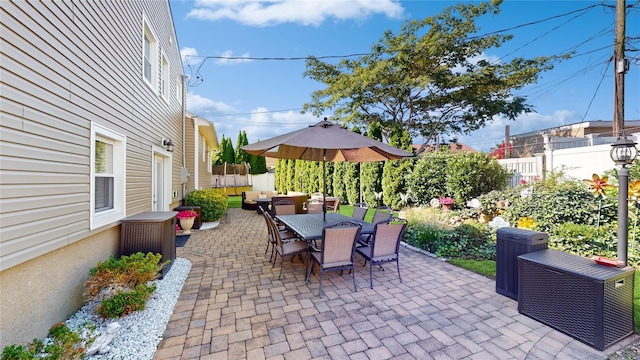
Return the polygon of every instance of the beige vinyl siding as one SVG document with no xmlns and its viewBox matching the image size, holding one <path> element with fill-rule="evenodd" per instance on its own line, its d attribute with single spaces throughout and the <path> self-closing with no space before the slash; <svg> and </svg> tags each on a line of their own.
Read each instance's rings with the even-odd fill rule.
<svg viewBox="0 0 640 360">
<path fill-rule="evenodd" d="M 170 138 L 175 145 L 171 170 L 173 192 L 181 194 L 180 174 L 182 154 L 182 105 L 174 94 L 182 75 L 181 61 L 168 1 L 129 0 L 125 1 L 0 1 L 0 88 L 0 334 L 0 347 L 44 337 L 51 326 L 64 320 L 82 304 L 82 291 L 89 269 L 117 252 L 119 237 L 119 220 L 90 231 L 92 123 L 124 136 L 126 171 L 126 215 L 152 210 L 151 175 L 153 147 L 162 148 L 161 138 Z M 153 29 L 159 47 L 156 53 L 165 55 L 170 66 L 168 102 L 160 96 L 160 88 L 150 89 L 142 77 L 142 43 L 143 17 Z M 157 57 L 156 71 L 160 77 L 161 59 Z M 181 199 L 177 197 L 171 201 L 174 205 Z"/>
<path fill-rule="evenodd" d="M 186 158 L 186 164 L 188 171 L 190 175 L 187 182 L 187 192 L 191 191 L 196 190 L 195 185 L 195 180 L 197 176 L 196 171 L 195 163 L 196 159 L 195 156 L 197 155 L 195 149 L 197 137 L 196 134 L 196 128 L 195 124 L 197 121 L 197 119 L 193 117 L 187 121 L 186 130 L 185 137 L 186 135 L 185 151 L 187 155 Z"/>
<path fill-rule="evenodd" d="M 199 150 L 198 154 L 199 164 L 199 170 L 198 174 L 200 187 L 205 188 L 211 188 L 211 178 L 212 180 L 211 168 L 208 166 L 206 153 L 210 152 L 209 144 L 207 144 L 204 137 L 200 133 L 199 140 L 203 149 Z"/>
<path fill-rule="evenodd" d="M 2 2 L 2 37 L 0 45 L 1 64 L 0 127 L 0 271 L 91 235 L 89 227 L 90 176 L 90 124 L 94 122 L 126 136 L 126 213 L 131 214 L 151 209 L 151 146 L 161 146 L 160 138 L 171 138 L 176 145 L 172 165 L 172 191 L 180 191 L 182 120 L 180 103 L 173 94 L 182 73 L 180 56 L 167 1 L 88 2 L 22 2 Z M 141 69 L 142 27 L 143 14 L 156 34 L 158 43 L 170 64 L 168 103 L 161 98 L 159 88 L 154 93 L 143 82 Z M 161 72 L 159 56 L 156 71 Z"/>
</svg>

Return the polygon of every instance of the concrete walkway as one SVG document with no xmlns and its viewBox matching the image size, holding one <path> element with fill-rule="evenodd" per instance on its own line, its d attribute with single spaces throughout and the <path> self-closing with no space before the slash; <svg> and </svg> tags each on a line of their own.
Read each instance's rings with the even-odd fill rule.
<svg viewBox="0 0 640 360">
<path fill-rule="evenodd" d="M 254 211 L 229 209 L 228 220 L 215 229 L 193 232 L 185 247 L 178 248 L 177 256 L 192 261 L 192 268 L 158 348 L 154 359 L 373 359 L 606 359 L 609 354 L 638 339 L 637 335 L 630 336 L 602 352 L 596 350 L 532 319 L 518 313 L 516 301 L 496 293 L 494 281 L 418 252 L 401 248 L 401 270 L 404 282 L 400 283 L 394 266 L 388 266 L 386 271 L 374 270 L 374 289 L 369 288 L 368 270 L 358 256 L 356 278 L 358 290 L 354 293 L 351 275 L 337 272 L 324 276 L 324 296 L 319 298 L 318 274 L 312 276 L 308 285 L 304 284 L 304 263 L 297 258 L 292 262 L 286 261 L 282 280 L 277 280 L 280 265 L 272 268 L 265 250 L 267 233 L 264 219 Z"/>
</svg>

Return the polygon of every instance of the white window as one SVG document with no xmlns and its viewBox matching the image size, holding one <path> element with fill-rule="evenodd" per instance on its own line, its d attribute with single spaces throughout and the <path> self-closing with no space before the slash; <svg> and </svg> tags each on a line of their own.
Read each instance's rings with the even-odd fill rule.
<svg viewBox="0 0 640 360">
<path fill-rule="evenodd" d="M 119 220 L 125 216 L 125 155 L 126 137 L 92 122 L 91 131 L 91 171 L 90 228 L 93 229 Z"/>
<path fill-rule="evenodd" d="M 199 139 L 198 139 L 200 159 L 198 159 L 202 162 L 204 162 L 206 161 L 206 157 L 207 145 L 205 139 L 202 135 L 203 134 L 199 134 Z"/>
<path fill-rule="evenodd" d="M 178 101 L 179 104 L 182 105 L 183 99 L 183 79 L 182 77 L 178 77 L 176 83 L 176 97 Z"/>
<path fill-rule="evenodd" d="M 157 62 L 158 45 L 153 32 L 145 19 L 143 19 L 143 52 L 142 56 L 143 66 L 142 73 L 143 71 L 143 77 L 147 83 L 156 92 L 157 70 Z"/>
<path fill-rule="evenodd" d="M 161 86 L 161 94 L 163 98 L 167 101 L 169 100 L 169 63 L 164 54 L 162 54 L 161 61 L 161 78 L 160 82 Z"/>
</svg>

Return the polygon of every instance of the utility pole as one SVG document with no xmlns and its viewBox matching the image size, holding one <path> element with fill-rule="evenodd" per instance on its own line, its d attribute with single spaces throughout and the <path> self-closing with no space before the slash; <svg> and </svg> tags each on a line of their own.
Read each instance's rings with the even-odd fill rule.
<svg viewBox="0 0 640 360">
<path fill-rule="evenodd" d="M 615 34 L 614 57 L 614 106 L 613 129 L 613 136 L 621 138 L 624 130 L 624 78 L 627 67 L 627 63 L 624 57 L 625 40 L 626 4 L 626 0 L 617 0 L 616 11 L 616 27 Z"/>
<path fill-rule="evenodd" d="M 505 127 L 505 131 L 504 150 L 504 158 L 507 159 L 511 158 L 510 147 L 509 149 L 510 141 L 510 127 L 511 126 L 507 125 Z"/>
</svg>

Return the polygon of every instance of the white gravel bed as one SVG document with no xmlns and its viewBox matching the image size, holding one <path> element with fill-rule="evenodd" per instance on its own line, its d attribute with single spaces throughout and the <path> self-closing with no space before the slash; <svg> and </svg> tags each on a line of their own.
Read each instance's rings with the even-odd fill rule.
<svg viewBox="0 0 640 360">
<path fill-rule="evenodd" d="M 76 330 L 88 322 L 96 325 L 97 331 L 104 332 L 108 324 L 115 321 L 121 326 L 117 334 L 112 341 L 110 350 L 105 354 L 97 354 L 85 357 L 85 359 L 127 359 L 138 360 L 153 359 L 156 350 L 191 268 L 191 261 L 177 257 L 172 266 L 163 279 L 156 281 L 157 289 L 147 303 L 144 310 L 138 311 L 119 319 L 103 319 L 94 312 L 97 302 L 85 304 L 81 309 L 65 322 L 72 330 Z"/>
</svg>

